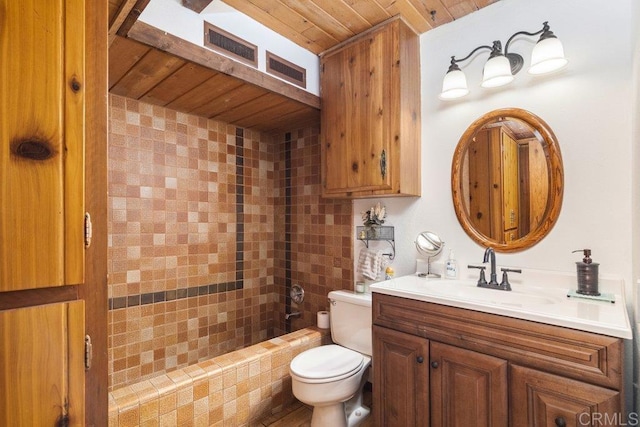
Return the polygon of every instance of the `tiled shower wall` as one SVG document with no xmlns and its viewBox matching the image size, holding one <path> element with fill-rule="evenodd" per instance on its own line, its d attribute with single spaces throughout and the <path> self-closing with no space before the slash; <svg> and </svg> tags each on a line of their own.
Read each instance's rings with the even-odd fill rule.
<svg viewBox="0 0 640 427">
<path fill-rule="evenodd" d="M 111 389 L 183 367 L 314 323 L 316 311 L 327 308 L 326 295 L 330 289 L 351 288 L 351 202 L 320 199 L 319 144 L 317 129 L 301 129 L 275 137 L 110 94 L 109 166 L 109 376 Z M 301 283 L 307 292 L 303 307 L 287 307 L 288 289 L 292 283 Z M 284 322 L 285 310 L 302 312 L 301 317 Z"/>
</svg>

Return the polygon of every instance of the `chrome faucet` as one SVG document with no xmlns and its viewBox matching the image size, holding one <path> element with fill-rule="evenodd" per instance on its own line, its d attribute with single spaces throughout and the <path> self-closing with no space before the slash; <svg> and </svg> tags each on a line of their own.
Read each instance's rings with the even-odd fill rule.
<svg viewBox="0 0 640 427">
<path fill-rule="evenodd" d="M 487 263 L 490 259 L 490 279 L 488 285 L 492 287 L 498 285 L 497 279 L 496 268 L 496 263 L 495 252 L 493 248 L 489 247 L 485 250 L 483 261 L 483 263 Z"/>
</svg>

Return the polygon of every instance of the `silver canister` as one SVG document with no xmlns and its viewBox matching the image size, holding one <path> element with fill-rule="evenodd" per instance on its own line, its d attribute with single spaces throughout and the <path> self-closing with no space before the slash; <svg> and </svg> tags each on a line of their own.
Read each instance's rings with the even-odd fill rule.
<svg viewBox="0 0 640 427">
<path fill-rule="evenodd" d="M 577 274 L 577 283 L 578 287 L 576 292 L 580 294 L 594 296 L 598 296 L 601 294 L 598 290 L 598 273 L 599 263 L 594 263 L 576 262 Z"/>
</svg>

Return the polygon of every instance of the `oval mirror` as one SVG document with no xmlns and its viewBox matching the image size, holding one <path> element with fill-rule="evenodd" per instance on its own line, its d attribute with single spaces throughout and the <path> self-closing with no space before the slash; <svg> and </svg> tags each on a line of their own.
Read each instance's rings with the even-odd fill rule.
<svg viewBox="0 0 640 427">
<path fill-rule="evenodd" d="M 471 238 L 484 247 L 492 247 L 499 252 L 513 252 L 526 249 L 536 244 L 550 232 L 559 215 L 563 194 L 563 167 L 559 146 L 554 134 L 545 122 L 533 114 L 524 110 L 512 108 L 492 111 L 472 123 L 462 136 L 455 150 L 452 165 L 452 193 L 455 212 L 462 227 Z"/>
</svg>

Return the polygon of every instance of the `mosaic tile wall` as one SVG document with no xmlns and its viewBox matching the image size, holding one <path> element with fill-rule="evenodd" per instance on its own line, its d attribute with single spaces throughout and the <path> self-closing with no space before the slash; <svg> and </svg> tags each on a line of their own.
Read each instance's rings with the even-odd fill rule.
<svg viewBox="0 0 640 427">
<path fill-rule="evenodd" d="M 300 312 L 301 316 L 293 317 L 286 323 L 283 316 L 277 324 L 287 332 L 316 324 L 316 313 L 320 310 L 328 310 L 327 295 L 330 290 L 343 289 L 353 289 L 352 243 L 352 203 L 347 200 L 321 198 L 320 155 L 318 128 L 308 128 L 289 133 L 278 139 L 280 156 L 276 165 L 279 192 L 276 201 L 276 217 L 290 220 L 277 221 L 275 227 L 277 236 L 285 236 L 284 240 L 276 239 L 275 281 L 277 294 L 286 296 L 286 300 L 277 300 L 276 309 L 279 313 L 290 312 Z M 290 301 L 289 290 L 292 284 L 300 284 L 305 291 L 305 300 L 300 306 Z"/>
<path fill-rule="evenodd" d="M 320 199 L 319 148 L 317 129 L 304 129 L 274 137 L 110 94 L 109 169 L 109 383 L 112 389 L 164 373 L 313 324 L 316 311 L 327 308 L 326 295 L 330 289 L 352 288 L 351 241 L 351 202 Z M 291 283 L 300 283 L 308 293 L 301 308 L 286 299 Z M 284 314 L 289 311 L 302 311 L 300 317 L 285 322 Z"/>
</svg>

